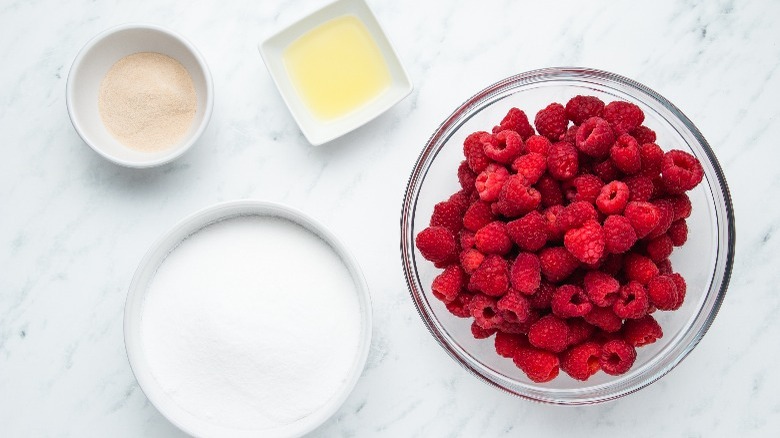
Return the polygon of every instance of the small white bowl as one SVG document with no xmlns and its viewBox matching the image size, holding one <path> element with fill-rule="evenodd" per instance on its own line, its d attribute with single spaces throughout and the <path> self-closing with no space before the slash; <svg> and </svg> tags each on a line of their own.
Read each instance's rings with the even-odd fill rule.
<svg viewBox="0 0 780 438">
<path fill-rule="evenodd" d="M 66 90 L 67 109 L 73 125 L 79 135 L 92 149 L 105 158 L 119 165 L 135 168 L 146 168 L 165 164 L 179 157 L 190 148 L 206 128 L 211 115 L 213 104 L 213 87 L 211 75 L 205 60 L 193 45 L 177 33 L 159 26 L 150 24 L 125 24 L 107 30 L 92 38 L 76 56 L 69 73 Z M 98 98 L 100 83 L 114 63 L 126 56 L 138 52 L 157 52 L 174 58 L 185 67 L 193 81 L 197 97 L 197 110 L 190 130 L 178 144 L 159 152 L 143 152 L 126 147 L 111 135 L 102 122 L 98 108 Z"/>
<path fill-rule="evenodd" d="M 372 120 L 393 106 L 412 92 L 413 86 L 407 73 L 373 13 L 363 0 L 338 0 L 331 3 L 288 26 L 259 44 L 258 48 L 266 66 L 282 97 L 304 135 L 312 145 L 317 146 L 332 140 L 357 128 Z M 378 46 L 390 72 L 391 84 L 381 95 L 359 108 L 341 117 L 331 120 L 320 120 L 314 116 L 299 96 L 284 64 L 283 55 L 286 48 L 298 38 L 322 24 L 336 18 L 350 15 L 355 16 L 364 24 Z"/>
<path fill-rule="evenodd" d="M 315 429 L 333 415 L 341 406 L 353 389 L 364 368 L 372 338 L 372 308 L 368 287 L 358 263 L 342 242 L 323 225 L 306 214 L 284 205 L 254 200 L 239 200 L 217 204 L 199 211 L 182 220 L 160 238 L 148 251 L 138 266 L 129 288 L 124 315 L 124 336 L 127 355 L 132 370 L 142 390 L 155 407 L 172 423 L 190 435 L 201 438 L 214 437 L 226 438 L 283 437 L 299 437 Z M 337 392 L 322 407 L 296 422 L 282 428 L 267 430 L 228 429 L 198 417 L 179 406 L 163 389 L 153 375 L 146 357 L 141 335 L 141 319 L 146 292 L 160 265 L 171 251 L 189 236 L 210 224 L 233 217 L 253 215 L 279 217 L 300 225 L 318 236 L 329 245 L 340 258 L 350 273 L 355 284 L 360 308 L 361 328 L 359 343 L 350 372 Z"/>
</svg>

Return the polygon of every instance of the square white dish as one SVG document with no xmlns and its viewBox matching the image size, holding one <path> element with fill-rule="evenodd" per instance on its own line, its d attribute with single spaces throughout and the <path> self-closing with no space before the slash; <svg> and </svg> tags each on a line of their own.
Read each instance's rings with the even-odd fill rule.
<svg viewBox="0 0 780 438">
<path fill-rule="evenodd" d="M 259 44 L 258 48 L 266 66 L 282 97 L 304 135 L 311 144 L 317 146 L 341 136 L 367 123 L 386 111 L 412 92 L 413 86 L 404 67 L 371 10 L 363 0 L 338 0 L 313 12 L 279 31 Z M 304 102 L 296 90 L 283 60 L 284 51 L 293 42 L 308 32 L 329 21 L 340 17 L 353 15 L 363 23 L 379 48 L 389 70 L 391 81 L 387 89 L 370 101 L 343 116 L 329 120 L 323 120 L 316 117 Z"/>
</svg>

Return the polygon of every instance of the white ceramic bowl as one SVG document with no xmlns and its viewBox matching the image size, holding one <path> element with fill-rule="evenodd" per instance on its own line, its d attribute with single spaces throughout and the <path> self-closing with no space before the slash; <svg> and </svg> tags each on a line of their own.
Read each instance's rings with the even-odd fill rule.
<svg viewBox="0 0 780 438">
<path fill-rule="evenodd" d="M 258 48 L 268 70 L 286 104 L 307 140 L 315 146 L 325 143 L 356 129 L 379 116 L 411 93 L 413 86 L 407 73 L 373 13 L 363 0 L 337 0 L 310 14 L 281 30 L 261 43 Z M 336 18 L 350 15 L 355 16 L 364 24 L 378 46 L 389 70 L 391 78 L 391 83 L 388 89 L 366 104 L 343 116 L 332 120 L 321 120 L 315 117 L 298 95 L 286 69 L 283 59 L 284 50 L 298 38 L 322 24 Z"/>
<path fill-rule="evenodd" d="M 145 255 L 136 271 L 129 289 L 124 314 L 124 335 L 127 354 L 133 372 L 141 388 L 152 403 L 166 418 L 182 430 L 195 437 L 246 438 L 261 436 L 266 437 L 296 437 L 304 435 L 319 426 L 336 412 L 351 392 L 363 370 L 371 343 L 372 327 L 372 317 L 371 302 L 367 284 L 356 260 L 337 237 L 316 220 L 301 212 L 283 205 L 251 200 L 241 200 L 217 204 L 192 214 L 181 221 L 159 239 Z M 196 416 L 178 406 L 162 388 L 153 375 L 146 358 L 141 336 L 141 318 L 146 291 L 159 266 L 167 256 L 182 240 L 208 225 L 228 218 L 253 215 L 279 217 L 300 225 L 317 235 L 327 243 L 342 260 L 350 273 L 356 286 L 361 313 L 361 332 L 358 347 L 350 373 L 337 393 L 333 395 L 327 403 L 313 413 L 286 427 L 269 430 L 240 430 L 221 427 Z"/>
<path fill-rule="evenodd" d="M 68 78 L 66 89 L 67 109 L 73 125 L 79 135 L 92 149 L 105 158 L 119 165 L 135 168 L 146 168 L 165 164 L 179 157 L 191 147 L 206 128 L 211 115 L 213 104 L 213 87 L 211 75 L 205 60 L 193 45 L 177 33 L 159 26 L 150 24 L 125 24 L 107 30 L 94 37 L 84 46 L 74 60 Z M 101 120 L 98 108 L 98 98 L 100 83 L 114 63 L 126 56 L 138 52 L 158 52 L 178 60 L 187 70 L 193 81 L 197 97 L 197 110 L 190 130 L 178 144 L 159 152 L 145 152 L 134 150 L 123 145 L 108 132 Z"/>
</svg>

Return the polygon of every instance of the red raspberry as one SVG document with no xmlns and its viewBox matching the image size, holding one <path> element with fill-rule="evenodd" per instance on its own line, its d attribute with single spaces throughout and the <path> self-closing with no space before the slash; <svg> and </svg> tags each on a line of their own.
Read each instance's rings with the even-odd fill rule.
<svg viewBox="0 0 780 438">
<path fill-rule="evenodd" d="M 603 181 L 596 176 L 591 174 L 581 174 L 569 182 L 565 182 L 566 189 L 565 191 L 567 200 L 570 202 L 584 201 L 589 203 L 594 204 L 604 185 Z"/>
<path fill-rule="evenodd" d="M 557 142 L 550 147 L 547 162 L 547 166 L 549 175 L 558 180 L 567 180 L 572 178 L 577 175 L 579 166 L 577 150 L 570 143 L 564 142 Z"/>
<path fill-rule="evenodd" d="M 603 181 L 611 181 L 616 180 L 620 177 L 620 173 L 613 163 L 610 159 L 607 159 L 598 163 L 593 166 L 593 173 L 597 176 Z"/>
<path fill-rule="evenodd" d="M 527 185 L 525 179 L 522 175 L 512 175 L 507 180 L 501 190 L 498 198 L 498 202 L 494 203 L 492 207 L 493 212 L 500 214 L 506 217 L 517 217 L 536 209 L 541 204 L 541 194 L 534 188 Z"/>
<path fill-rule="evenodd" d="M 578 201 L 572 203 L 567 206 L 557 215 L 556 222 L 558 228 L 564 232 L 565 232 L 571 229 L 581 227 L 586 221 L 598 219 L 598 214 L 592 204 L 585 201 Z"/>
<path fill-rule="evenodd" d="M 517 245 L 522 251 L 528 251 L 535 252 L 542 248 L 547 242 L 547 235 L 545 219 L 539 211 L 532 211 L 522 217 L 506 224 L 506 228 L 509 236 Z"/>
<path fill-rule="evenodd" d="M 547 160 L 546 156 L 535 152 L 531 152 L 527 154 L 517 157 L 512 164 L 512 169 L 516 171 L 516 173 L 524 177 L 528 185 L 535 184 L 545 173 L 547 169 Z"/>
<path fill-rule="evenodd" d="M 613 333 L 619 331 L 622 326 L 622 319 L 616 315 L 610 307 L 598 307 L 594 306 L 590 312 L 584 316 L 585 321 L 594 326 L 608 333 Z"/>
<path fill-rule="evenodd" d="M 650 301 L 658 310 L 673 310 L 678 300 L 678 295 L 675 281 L 670 276 L 664 275 L 658 275 L 650 280 L 647 285 L 647 290 Z"/>
<path fill-rule="evenodd" d="M 610 153 L 610 158 L 619 170 L 626 174 L 634 174 L 640 171 L 642 166 L 639 146 L 636 140 L 631 136 L 627 134 L 623 134 L 616 139 L 615 143 L 611 146 Z"/>
<path fill-rule="evenodd" d="M 513 358 L 521 348 L 527 348 L 529 345 L 525 336 L 517 334 L 510 334 L 502 332 L 497 332 L 495 339 L 495 351 L 501 356 L 507 358 Z"/>
<path fill-rule="evenodd" d="M 670 238 L 673 245 L 678 247 L 683 245 L 687 241 L 688 233 L 688 228 L 685 219 L 681 219 L 672 223 L 667 233 Z"/>
<path fill-rule="evenodd" d="M 460 262 L 461 266 L 466 273 L 470 275 L 480 266 L 485 257 L 482 253 L 475 249 L 468 249 L 460 252 Z"/>
<path fill-rule="evenodd" d="M 609 215 L 619 214 L 622 213 L 629 199 L 629 189 L 627 185 L 620 181 L 612 181 L 602 187 L 600 193 L 596 199 L 595 204 L 602 213 Z"/>
<path fill-rule="evenodd" d="M 605 250 L 605 235 L 603 229 L 596 220 L 588 220 L 581 227 L 572 229 L 566 232 L 564 239 L 564 244 L 567 250 L 579 260 L 590 264 L 597 263 L 604 254 Z"/>
<path fill-rule="evenodd" d="M 533 348 L 521 348 L 513 359 L 516 366 L 526 373 L 530 380 L 537 383 L 541 383 L 549 381 L 557 377 L 559 370 L 559 360 L 557 355 L 548 351 L 541 350 Z"/>
<path fill-rule="evenodd" d="M 579 129 L 579 126 L 575 125 L 571 125 L 564 134 L 562 138 L 562 140 L 568 143 L 570 143 L 574 145 L 576 144 L 576 135 Z"/>
<path fill-rule="evenodd" d="M 513 131 L 519 134 L 522 138 L 524 140 L 534 135 L 534 130 L 529 121 L 525 113 L 517 108 L 511 108 L 507 114 L 502 120 L 499 126 L 493 129 L 498 131 L 509 130 Z"/>
<path fill-rule="evenodd" d="M 674 208 L 672 203 L 666 199 L 658 199 L 651 202 L 658 208 L 659 214 L 659 223 L 646 237 L 650 239 L 661 236 L 666 233 L 674 220 Z"/>
<path fill-rule="evenodd" d="M 490 204 L 482 201 L 476 201 L 466 211 L 463 218 L 463 224 L 465 228 L 474 232 L 475 232 L 494 220 L 494 216 Z"/>
<path fill-rule="evenodd" d="M 686 219 L 690 216 L 692 209 L 692 205 L 690 199 L 685 193 L 677 195 L 671 196 L 667 198 L 672 204 L 675 211 L 674 220 Z"/>
<path fill-rule="evenodd" d="M 624 324 L 622 334 L 625 341 L 632 346 L 639 347 L 653 343 L 664 335 L 660 326 L 654 318 L 650 314 L 637 319 L 627 320 Z"/>
<path fill-rule="evenodd" d="M 563 212 L 564 208 L 562 205 L 555 205 L 547 208 L 543 213 L 543 217 L 545 220 L 548 241 L 561 241 L 563 238 L 564 230 L 559 227 L 558 221 L 557 217 Z"/>
<path fill-rule="evenodd" d="M 629 201 L 635 201 L 644 202 L 648 201 L 652 198 L 654 190 L 653 181 L 649 178 L 639 175 L 635 175 L 622 180 L 629 187 Z"/>
<path fill-rule="evenodd" d="M 647 254 L 653 261 L 657 263 L 667 259 L 671 254 L 673 250 L 673 243 L 671 238 L 666 233 L 647 242 L 646 249 Z"/>
<path fill-rule="evenodd" d="M 497 332 L 497 328 L 493 327 L 488 329 L 481 327 L 475 320 L 471 325 L 471 330 L 472 334 L 475 339 L 483 339 L 487 338 L 491 336 Z"/>
<path fill-rule="evenodd" d="M 662 169 L 662 181 L 667 192 L 671 194 L 679 194 L 692 189 L 702 181 L 704 172 L 701 163 L 692 155 L 686 152 L 678 150 L 671 150 L 664 154 Z"/>
<path fill-rule="evenodd" d="M 572 347 L 562 354 L 560 360 L 560 368 L 574 379 L 585 381 L 600 370 L 601 346 L 595 342 L 586 342 Z"/>
<path fill-rule="evenodd" d="M 583 122 L 577 132 L 576 143 L 577 148 L 585 154 L 594 157 L 605 157 L 609 152 L 610 148 L 615 141 L 615 137 L 613 130 L 605 120 L 599 117 L 592 117 Z"/>
<path fill-rule="evenodd" d="M 463 318 L 467 318 L 471 317 L 471 313 L 469 309 L 469 305 L 474 295 L 467 293 L 461 293 L 452 301 L 446 304 L 447 310 L 452 314 L 457 317 Z"/>
<path fill-rule="evenodd" d="M 672 267 L 671 262 L 668 258 L 659 262 L 655 262 L 659 270 L 659 274 L 667 275 L 672 273 Z"/>
<path fill-rule="evenodd" d="M 446 228 L 434 226 L 426 228 L 419 233 L 416 237 L 416 245 L 423 257 L 432 262 L 438 267 L 443 267 L 457 260 L 457 248 L 454 236 L 451 231 Z"/>
<path fill-rule="evenodd" d="M 650 280 L 659 274 L 658 268 L 651 259 L 648 258 L 635 253 L 627 253 L 624 259 L 624 272 L 628 280 L 637 281 L 646 286 Z"/>
<path fill-rule="evenodd" d="M 561 352 L 568 346 L 568 327 L 566 322 L 553 315 L 548 315 L 543 317 L 531 325 L 528 335 L 528 339 L 531 345 L 538 348 L 554 352 Z"/>
<path fill-rule="evenodd" d="M 534 253 L 519 253 L 515 259 L 510 271 L 510 279 L 512 287 L 518 291 L 527 295 L 531 295 L 539 288 L 541 280 L 541 267 L 539 259 Z"/>
<path fill-rule="evenodd" d="M 470 168 L 467 161 L 463 160 L 458 168 L 457 174 L 459 183 L 463 190 L 467 193 L 472 193 L 475 189 L 476 174 Z"/>
<path fill-rule="evenodd" d="M 538 153 L 542 155 L 547 156 L 550 148 L 552 144 L 549 139 L 543 136 L 539 135 L 533 135 L 526 140 L 525 145 L 528 153 Z"/>
<path fill-rule="evenodd" d="M 540 251 L 539 256 L 542 274 L 551 282 L 556 283 L 561 281 L 569 277 L 579 265 L 579 261 L 568 251 L 563 247 L 547 247 Z"/>
<path fill-rule="evenodd" d="M 677 298 L 676 302 L 674 306 L 671 310 L 675 310 L 679 309 L 682 305 L 684 301 L 686 295 L 687 289 L 687 285 L 683 277 L 678 273 L 673 273 L 668 276 L 674 281 L 676 287 L 677 293 Z"/>
<path fill-rule="evenodd" d="M 531 309 L 530 304 L 527 298 L 516 290 L 510 289 L 509 292 L 499 299 L 497 305 L 505 321 L 512 323 L 522 323 L 527 321 L 531 316 Z"/>
<path fill-rule="evenodd" d="M 603 225 L 605 236 L 606 249 L 608 253 L 619 254 L 626 252 L 632 247 L 637 240 L 636 232 L 630 222 L 626 217 L 618 215 L 611 215 L 606 218 Z"/>
<path fill-rule="evenodd" d="M 659 208 L 650 202 L 646 202 L 632 201 L 627 204 L 624 212 L 624 216 L 629 219 L 636 232 L 638 238 L 642 238 L 646 236 L 657 227 L 661 220 Z"/>
<path fill-rule="evenodd" d="M 641 161 L 641 171 L 643 175 L 652 178 L 660 174 L 662 168 L 663 156 L 664 154 L 661 148 L 656 144 L 651 142 L 643 143 L 639 142 L 640 145 L 639 150 Z"/>
<path fill-rule="evenodd" d="M 475 240 L 475 233 L 466 229 L 464 229 L 459 232 L 459 240 L 460 248 L 463 250 L 474 248 L 476 243 Z"/>
<path fill-rule="evenodd" d="M 649 305 L 649 298 L 646 290 L 639 282 L 631 281 L 620 288 L 620 296 L 613 306 L 613 312 L 619 317 L 623 319 L 634 319 L 643 317 L 647 312 Z"/>
<path fill-rule="evenodd" d="M 621 339 L 615 339 L 605 343 L 602 347 L 602 351 L 600 359 L 600 365 L 602 370 L 607 374 L 616 376 L 624 373 L 629 370 L 634 363 L 637 355 L 634 347 Z"/>
<path fill-rule="evenodd" d="M 619 297 L 620 285 L 618 281 L 613 277 L 605 273 L 598 271 L 590 271 L 585 274 L 584 281 L 584 286 L 585 292 L 590 301 L 597 306 L 602 307 L 612 306 Z"/>
<path fill-rule="evenodd" d="M 486 202 L 492 202 L 498 199 L 501 190 L 505 182 L 509 177 L 509 173 L 507 169 L 500 165 L 491 163 L 478 175 L 475 184 L 476 190 L 478 191 L 480 199 Z"/>
<path fill-rule="evenodd" d="M 469 312 L 479 326 L 485 329 L 497 328 L 499 324 L 503 322 L 503 318 L 499 315 L 499 311 L 496 299 L 480 294 L 475 294 L 468 305 Z"/>
<path fill-rule="evenodd" d="M 452 302 L 460 293 L 464 285 L 465 275 L 460 266 L 456 265 L 451 265 L 435 278 L 432 284 L 432 294 L 438 299 L 446 303 Z"/>
<path fill-rule="evenodd" d="M 561 139 L 567 128 L 568 124 L 568 120 L 566 118 L 565 109 L 560 103 L 552 103 L 537 113 L 534 124 L 538 133 L 546 137 L 552 141 L 556 141 Z"/>
<path fill-rule="evenodd" d="M 471 275 L 468 287 L 469 290 L 482 292 L 487 295 L 494 296 L 501 296 L 509 289 L 509 274 L 507 261 L 500 256 L 496 255 L 488 255 L 474 273 Z"/>
<path fill-rule="evenodd" d="M 517 132 L 510 130 L 503 130 L 491 136 L 487 136 L 483 137 L 484 145 L 484 152 L 487 157 L 499 163 L 511 163 L 514 159 L 520 155 L 524 147 L 521 137 Z"/>
<path fill-rule="evenodd" d="M 545 207 L 549 207 L 555 205 L 559 205 L 563 203 L 563 195 L 560 183 L 548 175 L 543 175 L 538 181 L 535 186 L 541 196 L 541 204 Z"/>
<path fill-rule="evenodd" d="M 574 285 L 566 284 L 558 287 L 553 295 L 551 303 L 551 309 L 554 314 L 561 318 L 567 318 L 580 317 L 590 312 L 593 306 L 589 300 L 583 289 Z"/>
<path fill-rule="evenodd" d="M 516 335 L 523 335 L 527 333 L 527 323 L 519 324 L 521 323 L 514 323 L 504 320 L 498 327 L 499 333 L 502 333 Z"/>
<path fill-rule="evenodd" d="M 501 221 L 495 221 L 486 225 L 476 232 L 475 237 L 476 248 L 484 254 L 498 254 L 502 255 L 508 253 L 512 247 L 512 243 L 508 236 L 505 223 Z"/>
<path fill-rule="evenodd" d="M 581 125 L 583 122 L 592 117 L 600 117 L 605 106 L 604 102 L 594 96 L 586 96 L 578 95 L 568 101 L 565 108 L 567 118 L 577 125 Z"/>
<path fill-rule="evenodd" d="M 472 171 L 476 173 L 482 172 L 488 165 L 490 161 L 486 155 L 484 154 L 483 137 L 491 135 L 489 133 L 482 131 L 471 133 L 465 140 L 463 152 L 467 162 Z"/>
<path fill-rule="evenodd" d="M 641 145 L 649 143 L 654 143 L 656 140 L 656 133 L 651 129 L 643 125 L 637 127 L 630 131 L 630 133 L 637 141 Z"/>
<path fill-rule="evenodd" d="M 579 344 L 589 339 L 590 339 L 596 328 L 592 325 L 588 323 L 582 318 L 570 318 L 566 320 L 569 330 L 568 343 L 570 346 Z"/>
<path fill-rule="evenodd" d="M 553 295 L 556 290 L 555 286 L 543 280 L 540 284 L 540 286 L 534 294 L 529 297 L 529 302 L 532 309 L 537 309 L 546 310 L 550 308 Z"/>
<path fill-rule="evenodd" d="M 443 227 L 448 229 L 454 234 L 452 235 L 458 234 L 462 227 L 462 218 L 469 204 L 451 199 L 450 200 L 437 203 L 434 207 L 433 213 L 431 217 L 429 225 L 432 226 Z"/>
<path fill-rule="evenodd" d="M 622 269 L 623 263 L 623 255 L 619 253 L 617 254 L 608 254 L 605 259 L 600 268 L 601 271 L 613 276 L 617 277 Z M 606 228 L 605 231 L 606 234 Z"/>
<path fill-rule="evenodd" d="M 614 101 L 606 105 L 603 114 L 604 119 L 609 122 L 616 134 L 619 135 L 626 133 L 640 126 L 644 119 L 644 114 L 640 108 L 636 105 L 628 102 L 620 101 Z"/>
</svg>

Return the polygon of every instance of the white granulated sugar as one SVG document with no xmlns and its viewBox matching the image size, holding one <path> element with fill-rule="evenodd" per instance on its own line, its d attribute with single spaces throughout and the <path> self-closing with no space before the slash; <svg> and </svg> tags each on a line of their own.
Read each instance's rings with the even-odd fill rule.
<svg viewBox="0 0 780 438">
<path fill-rule="evenodd" d="M 355 284 L 346 266 L 330 246 L 305 228 L 284 219 L 256 216 L 231 218 L 208 226 L 186 239 L 163 261 L 149 287 L 142 311 L 141 340 L 152 374 L 175 403 L 196 416 L 220 426 L 239 429 L 262 430 L 291 424 L 322 407 L 345 383 L 356 360 L 361 328 L 360 306 Z"/>
</svg>

